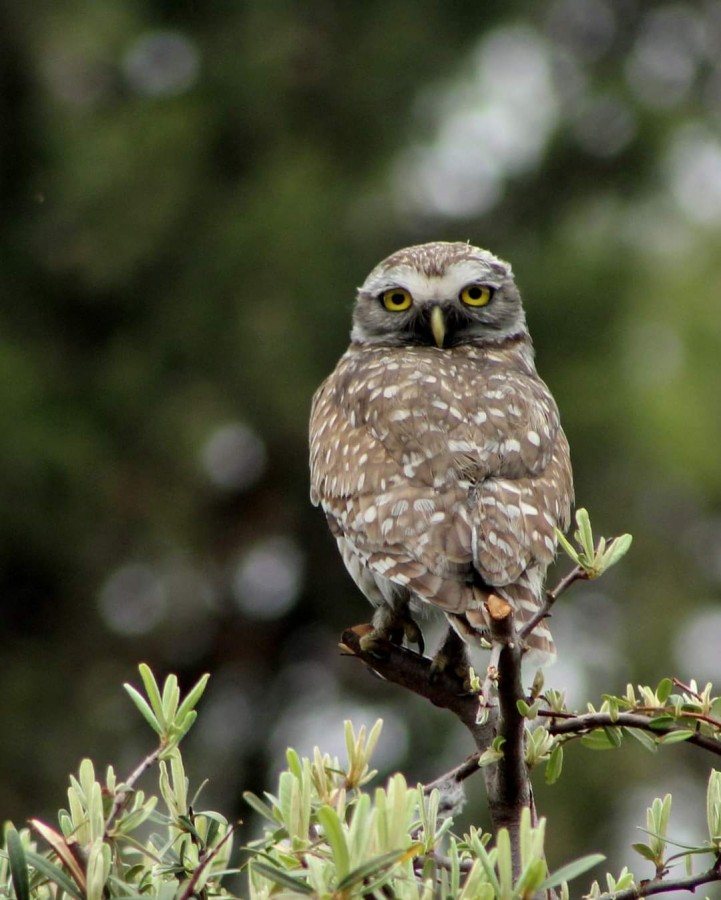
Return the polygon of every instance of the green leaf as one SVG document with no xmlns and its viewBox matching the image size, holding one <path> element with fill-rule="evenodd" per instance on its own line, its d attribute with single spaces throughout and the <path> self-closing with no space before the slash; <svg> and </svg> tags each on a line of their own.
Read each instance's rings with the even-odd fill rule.
<svg viewBox="0 0 721 900">
<path fill-rule="evenodd" d="M 27 860 L 34 869 L 50 881 L 56 884 L 64 892 L 78 900 L 82 900 L 83 895 L 71 878 L 58 866 L 43 856 L 31 850 L 27 850 L 26 853 Z"/>
<path fill-rule="evenodd" d="M 606 859 L 605 855 L 598 853 L 584 856 L 562 867 L 549 875 L 539 887 L 539 890 L 545 890 L 553 888 L 559 885 L 563 882 L 571 881 L 600 863 Z"/>
<path fill-rule="evenodd" d="M 270 806 L 267 804 L 256 795 L 251 792 L 247 791 L 242 794 L 242 796 L 245 801 L 252 809 L 275 825 L 277 825 L 277 820 Z"/>
<path fill-rule="evenodd" d="M 158 721 L 164 724 L 163 720 L 163 709 L 161 697 L 158 685 L 153 673 L 149 666 L 142 662 L 139 666 L 139 672 L 153 711 L 158 718 Z"/>
<path fill-rule="evenodd" d="M 10 869 L 11 877 L 17 900 L 30 900 L 29 876 L 26 855 L 18 831 L 12 826 L 6 830 L 6 846 Z"/>
<path fill-rule="evenodd" d="M 162 737 L 164 730 L 150 706 L 143 696 L 131 685 L 126 682 L 123 686 L 138 709 L 153 730 Z"/>
<path fill-rule="evenodd" d="M 513 863 L 511 843 L 509 833 L 507 828 L 500 828 L 496 836 L 496 864 L 498 871 L 498 876 L 502 891 L 506 893 L 510 893 L 510 889 L 513 883 Z"/>
<path fill-rule="evenodd" d="M 178 709 L 176 717 L 177 721 L 182 722 L 187 714 L 194 709 L 204 692 L 210 677 L 210 673 L 205 673 L 190 690 Z"/>
<path fill-rule="evenodd" d="M 633 849 L 643 857 L 648 860 L 655 863 L 657 859 L 656 855 L 652 849 L 648 845 L 641 843 L 635 843 L 631 845 Z"/>
<path fill-rule="evenodd" d="M 577 551 L 563 533 L 558 529 L 556 529 L 556 536 L 560 545 L 564 551 L 571 559 L 575 564 L 580 564 L 579 555 Z"/>
<path fill-rule="evenodd" d="M 172 723 L 176 717 L 180 695 L 177 676 L 173 673 L 167 676 L 163 687 L 162 698 L 162 721 L 168 724 Z"/>
<path fill-rule="evenodd" d="M 284 871 L 264 863 L 257 860 L 253 860 L 252 865 L 252 869 L 266 878 L 278 884 L 305 895 L 311 895 L 315 892 L 309 885 L 300 879 L 292 876 Z"/>
<path fill-rule="evenodd" d="M 286 751 L 286 758 L 289 770 L 298 780 L 302 780 L 303 770 L 303 766 L 300 758 L 297 752 L 292 748 L 288 748 Z"/>
<path fill-rule="evenodd" d="M 673 681 L 669 678 L 664 678 L 659 683 L 655 692 L 660 704 L 664 705 L 668 699 L 673 689 Z"/>
<path fill-rule="evenodd" d="M 584 507 L 576 511 L 576 521 L 578 529 L 579 542 L 583 548 L 585 553 L 590 560 L 594 558 L 594 545 L 592 529 L 588 512 Z"/>
<path fill-rule="evenodd" d="M 522 872 L 514 886 L 514 892 L 521 896 L 530 896 L 531 892 L 535 893 L 546 878 L 547 866 L 545 859 L 531 859 Z"/>
<path fill-rule="evenodd" d="M 520 714 L 531 721 L 538 717 L 538 711 L 541 705 L 541 700 L 535 700 L 530 706 L 524 699 L 519 699 L 517 702 L 517 708 Z"/>
<path fill-rule="evenodd" d="M 712 769 L 708 781 L 706 800 L 707 823 L 708 831 L 710 840 L 716 845 L 721 835 L 721 772 Z"/>
<path fill-rule="evenodd" d="M 322 806 L 317 811 L 317 818 L 324 831 L 326 839 L 331 849 L 336 868 L 338 878 L 342 880 L 348 873 L 350 860 L 345 835 L 338 814 L 331 806 Z"/>
<path fill-rule="evenodd" d="M 597 751 L 616 749 L 620 744 L 615 737 L 611 738 L 608 733 L 610 731 L 619 731 L 619 729 L 604 728 L 603 730 L 596 730 L 585 735 L 581 739 L 582 745 L 589 749 Z"/>
<path fill-rule="evenodd" d="M 362 864 L 354 869 L 343 879 L 338 884 L 338 892 L 346 891 L 358 884 L 381 873 L 385 869 L 418 854 L 423 849 L 421 844 L 415 844 L 407 850 L 393 851 L 380 855 Z M 367 889 L 369 894 L 371 889 L 369 885 Z"/>
<path fill-rule="evenodd" d="M 633 538 L 631 534 L 626 533 L 615 538 L 605 552 L 602 559 L 602 566 L 604 571 L 619 562 L 627 553 L 631 546 Z"/>
<path fill-rule="evenodd" d="M 624 731 L 629 734 L 639 742 L 644 748 L 650 752 L 655 753 L 658 751 L 658 746 L 657 739 L 654 738 L 642 729 L 624 727 Z"/>
<path fill-rule="evenodd" d="M 621 747 L 623 740 L 623 731 L 618 727 L 606 726 L 603 730 L 610 743 L 615 747 Z"/>
<path fill-rule="evenodd" d="M 666 714 L 661 714 L 661 715 L 654 717 L 649 720 L 649 727 L 655 730 L 662 730 L 670 727 L 674 725 L 676 720 L 672 715 Z"/>
<path fill-rule="evenodd" d="M 547 784 L 554 784 L 560 776 L 563 765 L 563 746 L 559 743 L 554 746 L 545 769 L 545 780 Z"/>
<path fill-rule="evenodd" d="M 659 743 L 664 744 L 671 744 L 686 741 L 695 734 L 695 730 L 677 729 L 659 737 Z"/>
</svg>

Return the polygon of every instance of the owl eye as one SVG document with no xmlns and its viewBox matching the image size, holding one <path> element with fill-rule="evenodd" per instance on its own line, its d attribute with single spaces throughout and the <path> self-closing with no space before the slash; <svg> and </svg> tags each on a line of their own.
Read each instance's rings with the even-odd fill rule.
<svg viewBox="0 0 721 900">
<path fill-rule="evenodd" d="M 385 291 L 380 295 L 380 299 L 386 310 L 394 312 L 407 310 L 412 304 L 412 296 L 408 291 L 402 288 L 396 287 Z"/>
<path fill-rule="evenodd" d="M 472 307 L 481 307 L 486 305 L 491 299 L 493 292 L 491 288 L 484 285 L 472 284 L 465 287 L 460 294 L 460 300 L 465 304 Z"/>
</svg>

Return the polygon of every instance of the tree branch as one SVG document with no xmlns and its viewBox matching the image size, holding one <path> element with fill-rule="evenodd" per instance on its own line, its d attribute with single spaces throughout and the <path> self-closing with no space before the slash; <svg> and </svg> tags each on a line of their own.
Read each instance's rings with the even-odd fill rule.
<svg viewBox="0 0 721 900">
<path fill-rule="evenodd" d="M 548 730 L 551 735 L 561 735 L 565 734 L 581 736 L 594 730 L 607 727 L 622 727 L 639 729 L 660 736 L 685 729 L 674 725 L 664 726 L 652 725 L 652 718 L 638 713 L 619 713 L 613 716 L 607 713 L 591 713 L 579 715 L 561 713 L 563 721 L 558 721 L 559 714 L 551 710 L 540 709 L 537 716 L 554 720 L 548 726 Z M 721 740 L 697 733 L 688 737 L 687 742 L 721 756 Z"/>
<path fill-rule="evenodd" d="M 489 616 L 492 647 L 499 648 L 497 677 L 498 707 L 497 733 L 504 739 L 502 760 L 483 768 L 489 801 L 489 808 L 495 832 L 502 827 L 507 828 L 511 842 L 514 877 L 518 876 L 521 870 L 520 825 L 522 808 L 532 806 L 532 793 L 525 757 L 525 723 L 516 702 L 524 696 L 521 678 L 522 643 L 515 630 L 512 606 L 506 601 L 491 593 L 486 603 Z"/>
<path fill-rule="evenodd" d="M 136 783 L 142 776 L 160 757 L 167 745 L 165 741 L 163 739 L 155 750 L 148 754 L 122 784 L 123 788 L 117 791 L 110 810 L 105 821 L 104 832 L 108 834 L 115 819 L 134 790 Z"/>
<path fill-rule="evenodd" d="M 471 733 L 478 749 L 482 752 L 489 746 L 493 738 L 493 726 L 491 722 L 481 724 L 477 723 L 478 697 L 464 690 L 463 686 L 456 676 L 449 671 L 431 673 L 431 660 L 405 648 L 379 638 L 374 640 L 374 649 L 372 653 L 362 649 L 360 640 L 368 626 L 356 626 L 343 631 L 340 645 L 345 654 L 358 658 L 383 679 L 412 691 L 428 700 L 436 706 L 447 709 L 454 713 Z"/>
<path fill-rule="evenodd" d="M 467 757 L 462 763 L 430 782 L 424 785 L 424 793 L 429 794 L 435 788 L 441 789 L 450 783 L 460 784 L 468 778 L 480 771 L 479 765 L 480 753 L 481 752 L 477 751 Z"/>
<path fill-rule="evenodd" d="M 599 896 L 596 900 L 634 900 L 645 897 L 672 891 L 685 891 L 694 892 L 696 888 L 702 885 L 721 880 L 721 857 L 719 857 L 712 868 L 700 874 L 676 879 L 654 879 L 640 884 L 639 886 L 612 893 L 605 893 Z"/>
</svg>

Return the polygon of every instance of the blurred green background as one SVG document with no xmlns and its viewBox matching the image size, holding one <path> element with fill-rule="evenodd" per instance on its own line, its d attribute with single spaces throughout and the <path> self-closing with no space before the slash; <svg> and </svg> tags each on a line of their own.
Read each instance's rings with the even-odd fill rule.
<svg viewBox="0 0 721 900">
<path fill-rule="evenodd" d="M 0 10 L 0 492 L 1 666 L 0 818 L 51 817 L 65 799 L 66 774 L 86 755 L 129 771 L 153 740 L 120 688 L 142 660 L 188 684 L 204 670 L 213 675 L 189 749 L 194 780 L 211 779 L 204 801 L 231 816 L 244 815 L 240 791 L 271 789 L 287 743 L 339 751 L 343 718 L 387 720 L 378 760 L 383 770 L 401 766 L 411 780 L 432 778 L 471 752 L 470 740 L 441 712 L 377 680 L 336 648 L 342 628 L 368 619 L 370 610 L 345 573 L 322 516 L 308 501 L 306 434 L 310 398 L 347 343 L 354 289 L 378 260 L 402 245 L 435 239 L 470 240 L 512 261 L 526 304 L 541 373 L 557 397 L 572 448 L 578 499 L 603 534 L 632 531 L 636 541 L 625 563 L 598 584 L 573 588 L 553 616 L 561 658 L 547 679 L 577 703 L 666 675 L 721 680 L 721 3 L 620 0 L 493 2 L 122 0 L 46 4 L 9 0 Z M 548 815 L 551 864 L 600 848 L 651 876 L 627 848 L 652 796 L 675 789 L 675 838 L 699 840 L 704 830 L 703 789 L 711 759 L 678 745 L 654 758 L 635 745 L 607 755 L 570 747 L 561 784 L 538 788 L 540 811 Z M 482 817 L 483 791 L 478 777 L 463 822 Z"/>
</svg>

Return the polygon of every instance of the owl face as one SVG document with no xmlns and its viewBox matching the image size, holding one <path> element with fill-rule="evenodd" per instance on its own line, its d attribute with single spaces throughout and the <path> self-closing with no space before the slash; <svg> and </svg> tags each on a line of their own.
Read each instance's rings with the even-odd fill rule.
<svg viewBox="0 0 721 900">
<path fill-rule="evenodd" d="M 527 334 L 525 316 L 510 265 L 484 250 L 465 243 L 436 242 L 407 248 L 388 257 L 373 270 L 359 290 L 353 318 L 352 339 L 355 343 L 397 345 L 433 345 L 446 348 L 467 344 L 499 344 L 510 338 Z"/>
</svg>

